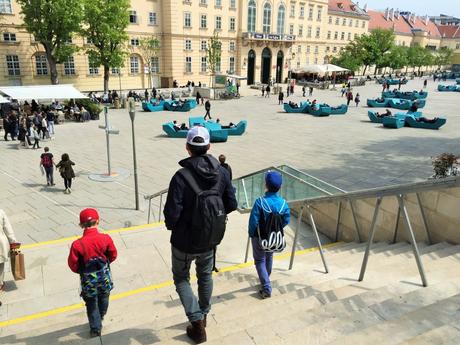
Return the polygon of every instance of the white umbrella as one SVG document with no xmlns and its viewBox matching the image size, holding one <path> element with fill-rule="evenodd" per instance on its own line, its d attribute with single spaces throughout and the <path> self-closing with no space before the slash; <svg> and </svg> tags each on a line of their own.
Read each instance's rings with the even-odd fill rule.
<svg viewBox="0 0 460 345">
<path fill-rule="evenodd" d="M 294 73 L 305 73 L 320 74 L 324 74 L 330 72 L 341 72 L 348 71 L 347 69 L 331 64 L 325 64 L 321 65 L 317 64 L 310 64 L 312 65 L 307 65 L 298 69 L 293 70 Z"/>
<path fill-rule="evenodd" d="M 0 86 L 0 92 L 8 96 L 12 99 L 23 100 L 33 99 L 38 100 L 65 99 L 75 99 L 88 98 L 71 85 L 40 85 L 38 86 Z"/>
</svg>

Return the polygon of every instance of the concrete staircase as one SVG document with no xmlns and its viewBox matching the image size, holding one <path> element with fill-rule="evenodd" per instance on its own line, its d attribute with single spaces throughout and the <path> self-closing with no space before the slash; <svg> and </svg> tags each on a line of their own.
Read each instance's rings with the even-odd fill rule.
<svg viewBox="0 0 460 345">
<path fill-rule="evenodd" d="M 403 243 L 392 244 L 378 243 L 373 246 L 364 282 L 356 282 L 366 244 L 350 243 L 340 243 L 325 250 L 330 270 L 329 274 L 323 273 L 318 251 L 296 257 L 294 270 L 288 271 L 286 259 L 276 262 L 272 277 L 274 288 L 272 298 L 264 300 L 257 299 L 258 282 L 254 267 L 250 266 L 215 275 L 213 308 L 208 318 L 208 343 L 221 345 L 288 344 L 391 344 L 420 345 L 429 344 L 460 345 L 460 247 L 443 243 L 428 246 L 420 242 L 420 249 L 429 284 L 427 288 L 422 287 L 410 245 Z M 112 301 L 104 325 L 102 339 L 89 339 L 86 317 L 83 309 L 75 310 L 6 327 L 1 330 L 0 344 L 151 344 L 155 343 L 170 344 L 190 343 L 184 333 L 187 321 L 173 286 L 122 298 Z"/>
</svg>

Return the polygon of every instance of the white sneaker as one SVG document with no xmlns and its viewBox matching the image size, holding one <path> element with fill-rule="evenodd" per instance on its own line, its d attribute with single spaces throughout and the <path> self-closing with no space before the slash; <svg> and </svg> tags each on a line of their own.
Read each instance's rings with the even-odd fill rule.
<svg viewBox="0 0 460 345">
<path fill-rule="evenodd" d="M 69 189 L 68 188 L 64 190 L 64 194 L 69 194 Z"/>
<path fill-rule="evenodd" d="M 68 188 L 68 193 L 69 195 L 72 191 L 71 188 Z"/>
</svg>

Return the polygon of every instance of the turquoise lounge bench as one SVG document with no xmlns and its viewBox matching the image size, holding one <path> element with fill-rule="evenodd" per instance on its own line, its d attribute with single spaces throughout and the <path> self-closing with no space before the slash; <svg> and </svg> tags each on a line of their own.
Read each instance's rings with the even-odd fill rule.
<svg viewBox="0 0 460 345">
<path fill-rule="evenodd" d="M 445 85 L 439 84 L 438 87 L 438 91 L 445 92 L 453 92 L 458 91 L 459 87 L 456 85 Z"/>
<path fill-rule="evenodd" d="M 431 129 L 435 129 L 436 130 L 443 126 L 447 122 L 446 118 L 442 117 L 440 117 L 433 123 L 418 122 L 414 117 L 408 116 L 405 120 L 407 126 L 415 128 Z"/>
<path fill-rule="evenodd" d="M 423 92 L 421 93 L 417 91 L 407 92 L 400 92 L 398 91 L 394 93 L 395 95 L 395 97 L 388 97 L 391 98 L 396 98 L 412 100 L 412 101 L 422 99 L 426 99 L 428 95 L 428 93 L 427 92 Z"/>
<path fill-rule="evenodd" d="M 229 134 L 227 135 L 238 136 L 244 134 L 247 127 L 247 121 L 243 120 L 239 122 L 234 126 L 236 127 L 228 128 L 222 128 L 222 125 L 215 122 L 211 120 L 212 121 L 205 121 L 203 117 L 192 117 L 190 118 L 189 119 L 189 126 L 190 128 L 194 126 L 199 125 L 205 127 L 209 130 L 211 131 L 216 130 L 221 130 L 225 131 Z"/>
<path fill-rule="evenodd" d="M 142 102 L 142 107 L 145 112 L 156 112 L 164 110 L 164 101 L 162 101 L 157 105 L 152 104 L 154 103 L 148 102 Z"/>
<path fill-rule="evenodd" d="M 195 99 L 187 99 L 183 104 L 179 105 L 179 101 L 171 101 L 165 102 L 164 107 L 165 110 L 172 111 L 186 112 L 196 107 L 197 104 Z"/>
<path fill-rule="evenodd" d="M 388 99 L 388 106 L 389 106 L 396 109 L 405 110 L 409 110 L 412 105 L 414 101 L 407 100 L 403 99 Z M 424 108 L 426 104 L 426 101 L 422 99 L 423 100 L 419 100 L 415 101 L 418 103 L 418 108 Z"/>
<path fill-rule="evenodd" d="M 321 104 L 317 105 L 316 106 L 316 107 L 309 106 L 308 109 L 308 113 L 314 116 L 321 117 L 327 116 L 331 115 L 331 107 L 329 106 L 325 106 Z"/>
<path fill-rule="evenodd" d="M 283 109 L 288 113 L 305 113 L 309 104 L 307 103 L 300 103 L 298 107 L 296 108 L 290 106 L 289 103 L 284 103 L 283 105 Z"/>
<path fill-rule="evenodd" d="M 331 115 L 339 115 L 346 114 L 348 110 L 348 106 L 345 104 L 343 104 L 337 107 L 331 107 Z"/>
<path fill-rule="evenodd" d="M 384 102 L 378 102 L 377 99 L 367 99 L 367 105 L 370 107 L 388 107 L 389 105 L 389 98 L 386 98 L 382 101 Z"/>
<path fill-rule="evenodd" d="M 403 117 L 391 116 L 386 116 L 388 117 L 384 117 L 382 122 L 384 127 L 389 128 L 393 128 L 398 129 L 405 126 L 405 120 Z"/>
<path fill-rule="evenodd" d="M 169 136 L 167 137 L 178 138 L 186 138 L 188 131 L 189 130 L 181 130 L 177 131 L 174 129 L 174 125 L 173 122 L 170 122 L 162 125 L 164 126 L 162 126 L 164 132 Z M 213 130 L 210 130 L 210 141 L 214 143 L 217 142 L 226 142 L 228 138 L 228 133 L 226 130 L 222 129 L 217 129 Z"/>
</svg>

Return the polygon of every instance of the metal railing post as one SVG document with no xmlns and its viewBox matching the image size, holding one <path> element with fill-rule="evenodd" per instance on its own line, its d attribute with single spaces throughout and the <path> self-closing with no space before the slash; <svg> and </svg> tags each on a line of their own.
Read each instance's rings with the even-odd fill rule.
<svg viewBox="0 0 460 345">
<path fill-rule="evenodd" d="M 428 224 L 426 217 L 425 211 L 424 211 L 421 199 L 419 193 L 416 193 L 416 195 L 418 203 L 422 217 L 423 222 L 427 236 L 428 243 L 431 245 L 433 243 L 429 229 Z"/>
<path fill-rule="evenodd" d="M 338 212 L 337 216 L 336 229 L 335 242 L 337 242 L 339 238 L 339 231 L 341 215 L 342 204 L 341 200 L 338 204 Z"/>
<path fill-rule="evenodd" d="M 249 202 L 249 201 L 245 185 L 244 179 L 241 180 L 244 194 L 246 203 L 248 208 L 250 207 Z"/>
<path fill-rule="evenodd" d="M 163 200 L 163 192 L 160 196 L 159 212 L 158 218 L 159 220 L 160 223 L 161 221 L 161 216 L 162 212 L 161 212 Z"/>
<path fill-rule="evenodd" d="M 427 287 L 428 285 L 425 274 L 423 264 L 421 260 L 420 255 L 411 224 L 407 210 L 405 206 L 403 196 L 399 194 L 398 199 L 400 209 L 406 224 L 407 230 L 412 246 L 417 265 L 421 278 L 423 286 Z"/>
<path fill-rule="evenodd" d="M 148 222 L 146 223 L 150 224 L 151 208 L 151 203 L 152 199 L 150 197 L 149 199 L 148 214 Z"/>
<path fill-rule="evenodd" d="M 304 205 L 302 205 L 300 209 L 300 211 L 298 215 L 297 224 L 294 237 L 291 253 L 290 261 L 289 266 L 289 270 L 291 270 L 293 266 L 294 259 L 297 242 L 298 236 L 299 230 L 300 232 L 300 227 L 302 219 L 304 209 Z"/>
<path fill-rule="evenodd" d="M 368 241 L 366 248 L 365 254 L 363 260 L 359 277 L 358 281 L 363 281 L 365 273 L 367 266 L 370 250 L 375 233 L 376 224 L 380 207 L 382 201 L 382 197 L 378 197 L 376 203 L 373 218 L 369 232 L 369 236 Z"/>
<path fill-rule="evenodd" d="M 249 254 L 250 241 L 251 241 L 250 237 L 248 235 L 248 238 L 246 248 L 244 263 L 247 263 Z"/>
<path fill-rule="evenodd" d="M 399 227 L 399 223 L 401 211 L 398 204 L 398 209 L 396 221 L 394 232 L 393 240 L 393 244 L 396 243 L 397 239 L 398 231 Z"/>
<path fill-rule="evenodd" d="M 351 209 L 356 231 L 357 237 L 358 242 L 361 243 L 360 229 L 359 224 L 357 219 L 355 210 L 353 202 L 350 198 L 349 201 Z"/>
<path fill-rule="evenodd" d="M 307 206 L 307 210 L 310 222 L 314 231 L 321 258 L 325 271 L 325 273 L 329 273 L 328 267 L 325 259 L 324 254 L 319 236 L 317 229 L 310 206 L 308 204 Z"/>
</svg>

